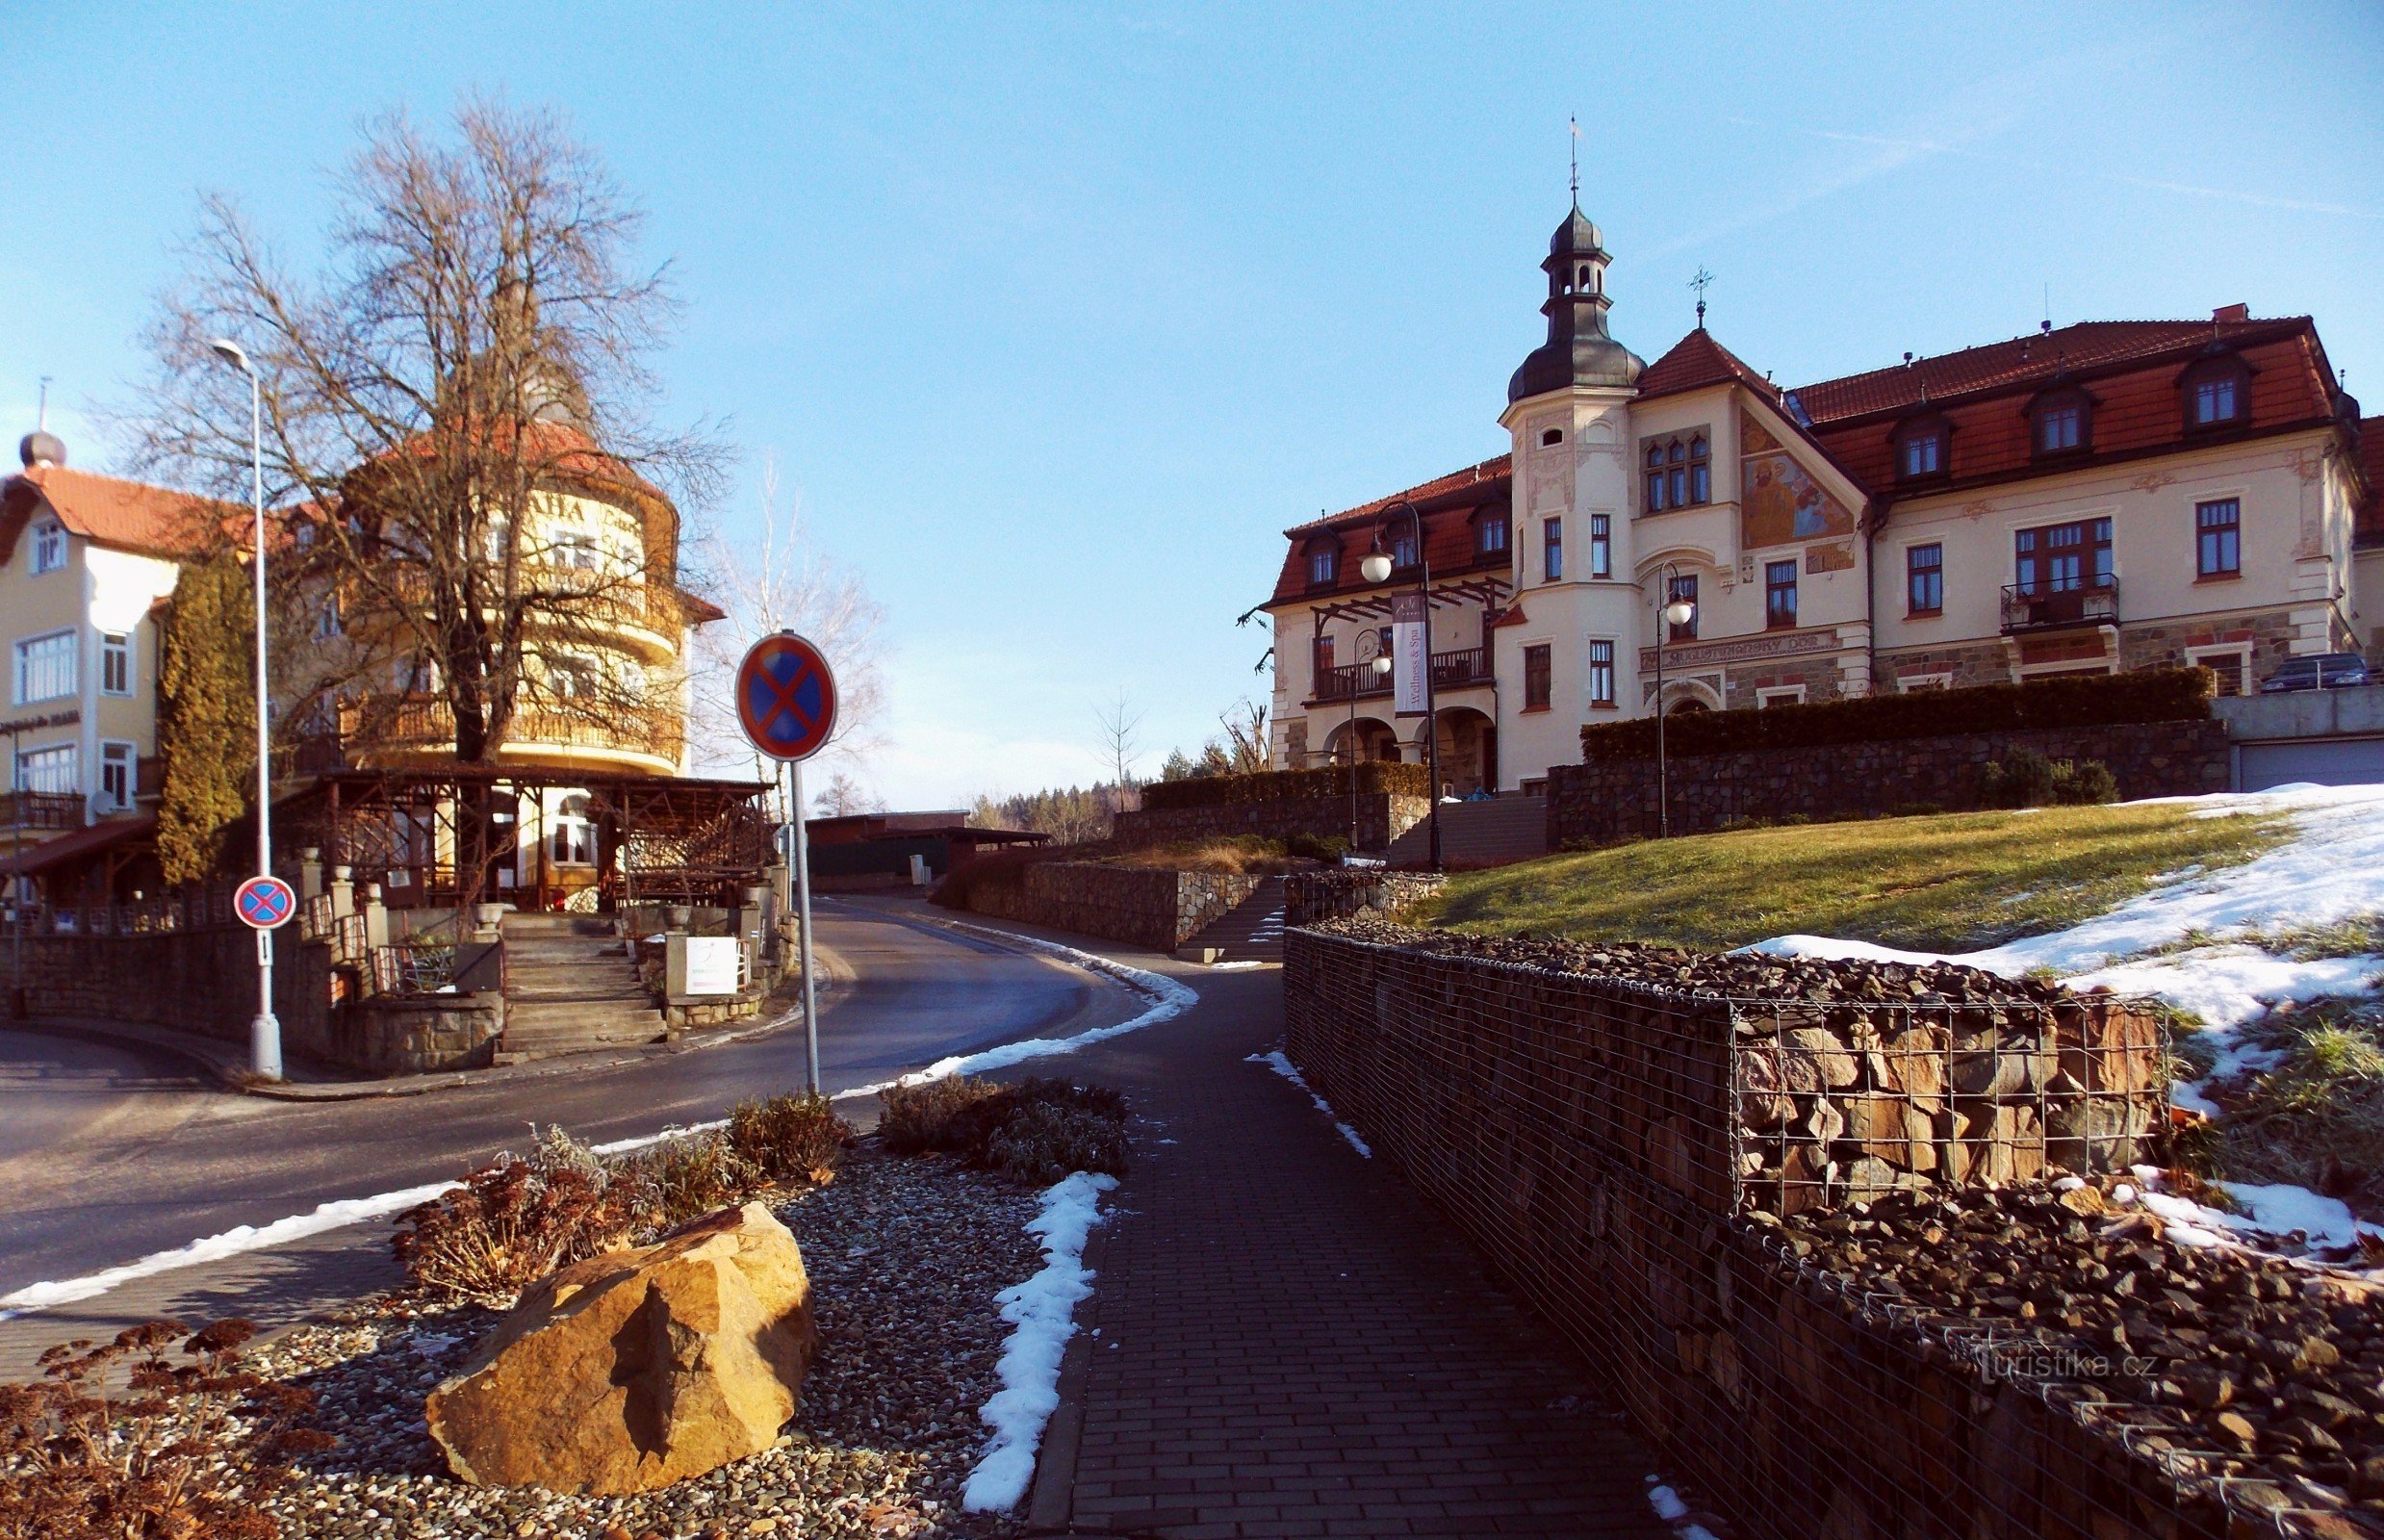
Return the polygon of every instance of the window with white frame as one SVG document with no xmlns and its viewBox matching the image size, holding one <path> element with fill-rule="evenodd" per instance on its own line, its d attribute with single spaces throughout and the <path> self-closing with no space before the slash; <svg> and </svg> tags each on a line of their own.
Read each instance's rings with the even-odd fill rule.
<svg viewBox="0 0 2384 1540">
<path fill-rule="evenodd" d="M 1807 696 L 1807 685 L 1800 683 L 1795 685 L 1765 687 L 1758 688 L 1756 693 L 1758 709 L 1784 705 L 1800 705 L 1805 703 Z"/>
<path fill-rule="evenodd" d="M 75 747 L 72 743 L 20 751 L 16 756 L 13 780 L 15 790 L 35 793 L 72 794 L 79 791 Z"/>
<path fill-rule="evenodd" d="M 103 632 L 100 636 L 100 650 L 101 694 L 127 698 L 134 694 L 133 654 L 130 635 L 123 633 Z"/>
<path fill-rule="evenodd" d="M 1933 690 L 1946 690 L 1952 688 L 1952 675 L 1950 671 L 1942 672 L 1920 673 L 1901 676 L 1896 680 L 1898 693 L 1915 693 Z"/>
<path fill-rule="evenodd" d="M 2245 695 L 2251 692 L 2251 643 L 2243 642 L 2224 645 L 2185 649 L 2185 659 L 2188 665 L 2209 668 L 2216 677 L 2217 693 L 2222 696 Z"/>
<path fill-rule="evenodd" d="M 595 861 L 594 827 L 589 815 L 589 797 L 576 793 L 563 798 L 551 826 L 551 856 L 554 863 L 561 865 L 590 865 Z"/>
<path fill-rule="evenodd" d="M 65 565 L 66 540 L 64 528 L 55 518 L 45 518 L 34 526 L 32 544 L 31 572 L 38 575 L 62 569 Z"/>
<path fill-rule="evenodd" d="M 70 629 L 19 640 L 14 646 L 14 702 L 20 706 L 73 695 L 76 691 L 76 632 Z"/>
<path fill-rule="evenodd" d="M 136 785 L 137 744 L 122 740 L 102 740 L 100 746 L 99 795 L 105 810 L 129 810 L 134 805 Z"/>
</svg>

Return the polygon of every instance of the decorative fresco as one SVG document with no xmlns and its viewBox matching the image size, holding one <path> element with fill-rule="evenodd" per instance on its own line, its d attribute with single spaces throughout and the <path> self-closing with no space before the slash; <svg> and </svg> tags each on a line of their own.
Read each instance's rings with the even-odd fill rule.
<svg viewBox="0 0 2384 1540">
<path fill-rule="evenodd" d="M 1853 512 L 1828 493 L 1761 424 L 1743 413 L 1740 418 L 1742 549 L 1756 549 L 1817 538 L 1852 536 L 1856 527 Z"/>
<path fill-rule="evenodd" d="M 1810 575 L 1853 570 L 1856 564 L 1852 540 L 1814 545 L 1806 553 L 1806 572 Z"/>
</svg>

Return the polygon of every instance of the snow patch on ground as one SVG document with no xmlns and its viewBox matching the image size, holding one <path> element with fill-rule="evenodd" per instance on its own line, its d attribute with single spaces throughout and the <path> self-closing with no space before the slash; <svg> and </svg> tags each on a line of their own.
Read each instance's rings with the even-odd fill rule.
<svg viewBox="0 0 2384 1540">
<path fill-rule="evenodd" d="M 1371 1147 L 1351 1125 L 1338 1119 L 1328 1102 L 1309 1086 L 1300 1072 L 1280 1049 L 1266 1054 L 1246 1056 L 1244 1062 L 1264 1064 L 1296 1087 L 1309 1094 L 1315 1107 L 1328 1118 L 1352 1148 L 1363 1157 L 1371 1159 Z"/>
<path fill-rule="evenodd" d="M 1076 1303 L 1089 1296 L 1094 1273 L 1083 1266 L 1082 1254 L 1091 1227 L 1101 1219 L 1098 1197 L 1117 1185 L 1114 1176 L 1077 1171 L 1043 1192 L 1039 1213 L 1024 1227 L 1042 1241 L 1046 1265 L 1031 1277 L 997 1294 L 1003 1319 L 1014 1323 L 996 1372 L 1003 1387 L 982 1408 L 980 1419 L 993 1430 L 986 1450 L 964 1482 L 962 1504 L 967 1511 L 1009 1511 L 1023 1499 L 1033 1477 L 1040 1438 L 1059 1401 L 1058 1381 L 1066 1343 L 1077 1329 L 1071 1316 Z"/>
<path fill-rule="evenodd" d="M 1711 1531 L 1690 1520 L 1690 1508 L 1669 1485 L 1663 1483 L 1658 1476 L 1651 1475 L 1646 1479 L 1648 1483 L 1647 1499 L 1657 1517 L 1673 1528 L 1674 1533 L 1682 1540 L 1716 1540 Z"/>
<path fill-rule="evenodd" d="M 1030 1039 L 1000 1045 L 971 1054 L 949 1057 L 895 1079 L 835 1093 L 832 1100 L 873 1096 L 887 1089 L 920 1085 L 951 1076 L 984 1073 L 1038 1058 L 1068 1053 L 1180 1015 L 1199 1000 L 1198 992 L 1179 981 L 1055 942 L 957 921 L 936 921 L 948 929 L 970 933 L 1012 946 L 1054 956 L 1071 964 L 1109 976 L 1154 1002 L 1148 1009 L 1129 1020 L 1104 1027 L 1090 1028 L 1061 1039 Z"/>
<path fill-rule="evenodd" d="M 1211 971 L 1229 971 L 1251 970 L 1262 968 L 1270 964 L 1261 960 L 1234 960 L 1209 964 Z"/>
<path fill-rule="evenodd" d="M 461 1184 L 440 1182 L 366 1197 L 328 1201 L 308 1212 L 256 1226 L 241 1225 L 136 1261 L 73 1279 L 30 1284 L 0 1297 L 0 1321 L 94 1297 L 135 1280 L 290 1243 L 359 1222 L 385 1218 L 442 1195 Z"/>
<path fill-rule="evenodd" d="M 2239 939 L 2248 933 L 2303 932 L 2384 912 L 2384 784 L 2338 787 L 2295 786 L 2256 793 L 2159 800 L 2135 806 L 2185 805 L 2196 818 L 2247 814 L 2291 816 L 2296 836 L 2246 863 L 2211 872 L 2190 869 L 2114 910 L 2071 928 L 1972 953 L 1947 955 L 1907 952 L 1861 942 L 1801 935 L 1774 937 L 1747 949 L 1775 955 L 1911 962 L 1950 962 L 2015 977 L 2045 968 L 2079 988 L 2104 985 L 2122 992 L 2154 993 L 2218 1029 L 2253 1019 L 2274 1003 L 2366 991 L 2384 960 L 2373 956 L 2301 962 L 2268 954 Z M 2213 937 L 2214 944 L 2147 958 L 2196 932 Z"/>
</svg>

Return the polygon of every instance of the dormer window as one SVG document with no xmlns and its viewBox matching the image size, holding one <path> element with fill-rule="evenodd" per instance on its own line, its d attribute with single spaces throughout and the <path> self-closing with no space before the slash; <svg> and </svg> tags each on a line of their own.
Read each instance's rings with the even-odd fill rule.
<svg viewBox="0 0 2384 1540">
<path fill-rule="evenodd" d="M 1329 585 L 1337 581 L 1338 572 L 1339 546 L 1336 540 L 1320 540 L 1311 543 L 1306 552 L 1307 581 L 1312 586 Z"/>
<path fill-rule="evenodd" d="M 62 569 L 65 564 L 66 543 L 64 531 L 58 520 L 45 518 L 35 526 L 33 533 L 31 570 L 36 576 Z"/>
<path fill-rule="evenodd" d="M 1419 558 L 1416 535 L 1412 529 L 1395 537 L 1390 544 L 1390 552 L 1395 570 L 1409 570 L 1418 566 Z"/>
<path fill-rule="evenodd" d="M 2239 355 L 2221 349 L 2198 361 L 2187 370 L 2180 381 L 2185 426 L 2189 432 L 2225 428 L 2248 422 L 2250 369 Z"/>
<path fill-rule="evenodd" d="M 2057 386 L 2038 393 L 2028 405 L 2027 413 L 2031 421 L 2032 452 L 2038 457 L 2058 456 L 2085 451 L 2091 448 L 2091 420 L 2092 398 L 2075 386 Z"/>
<path fill-rule="evenodd" d="M 1898 429 L 1894 443 L 1894 461 L 1898 479 L 1908 481 L 1944 475 L 1950 473 L 1950 425 L 1942 416 L 1934 415 L 1909 422 Z"/>
<path fill-rule="evenodd" d="M 1705 434 L 1702 430 L 1648 442 L 1644 452 L 1646 511 L 1653 512 L 1705 503 L 1710 500 L 1710 447 Z"/>
<path fill-rule="evenodd" d="M 1507 520 L 1501 515 L 1486 514 L 1476 518 L 1474 529 L 1476 556 L 1485 557 L 1502 555 L 1508 550 L 1509 534 Z"/>
</svg>

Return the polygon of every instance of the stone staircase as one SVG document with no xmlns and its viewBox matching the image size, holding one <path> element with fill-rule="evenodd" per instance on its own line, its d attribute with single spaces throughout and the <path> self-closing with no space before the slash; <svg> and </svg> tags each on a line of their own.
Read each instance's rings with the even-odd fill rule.
<svg viewBox="0 0 2384 1540">
<path fill-rule="evenodd" d="M 500 1063 L 656 1041 L 665 1035 L 665 1021 L 638 976 L 629 949 L 609 919 L 567 914 L 507 914 L 501 924 L 506 959 L 506 1020 L 500 1046 Z"/>
<path fill-rule="evenodd" d="M 1285 913 L 1285 881 L 1278 876 L 1265 879 L 1251 896 L 1174 949 L 1179 958 L 1211 963 L 1253 962 L 1281 962 Z"/>
<path fill-rule="evenodd" d="M 1540 796 L 1501 796 L 1492 800 L 1443 803 L 1439 806 L 1443 861 L 1448 865 L 1474 866 L 1501 865 L 1548 855 L 1546 839 L 1547 802 Z M 1394 840 L 1385 855 L 1391 866 L 1423 867 L 1429 860 L 1428 822 L 1421 821 Z"/>
</svg>

